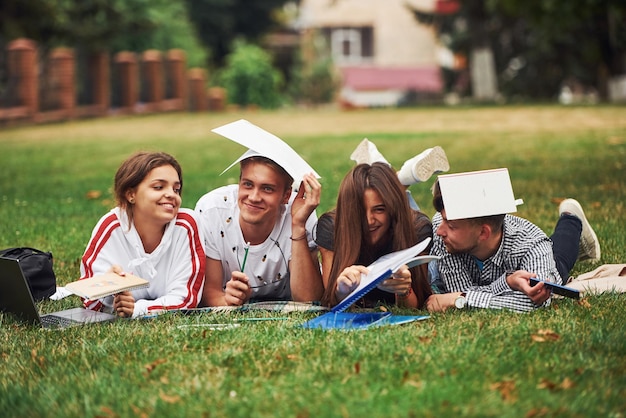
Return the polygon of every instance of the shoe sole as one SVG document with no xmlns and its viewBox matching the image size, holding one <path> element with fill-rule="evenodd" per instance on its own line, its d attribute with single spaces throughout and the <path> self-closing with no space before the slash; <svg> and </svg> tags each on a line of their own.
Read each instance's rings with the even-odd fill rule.
<svg viewBox="0 0 626 418">
<path fill-rule="evenodd" d="M 381 162 L 390 165 L 383 155 L 379 152 L 375 144 L 365 138 L 359 144 L 355 149 L 350 156 L 350 159 L 357 164 L 371 164 L 375 162 Z"/>
<path fill-rule="evenodd" d="M 444 150 L 439 146 L 435 146 L 426 156 L 415 164 L 413 168 L 412 173 L 416 180 L 420 182 L 426 182 L 434 173 L 444 172 L 448 171 L 450 168 L 448 160 Z"/>
</svg>

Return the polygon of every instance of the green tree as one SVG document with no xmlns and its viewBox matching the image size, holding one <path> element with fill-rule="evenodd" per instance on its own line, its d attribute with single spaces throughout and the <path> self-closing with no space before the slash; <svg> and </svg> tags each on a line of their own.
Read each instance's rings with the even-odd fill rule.
<svg viewBox="0 0 626 418">
<path fill-rule="evenodd" d="M 43 46 L 73 45 L 78 42 L 94 49 L 103 49 L 120 38 L 127 36 L 140 36 L 154 29 L 155 25 L 149 15 L 149 0 L 59 0 L 55 1 L 37 0 L 3 0 L 0 4 L 0 32 L 6 40 L 22 37 L 33 39 Z"/>
<path fill-rule="evenodd" d="M 236 41 L 233 52 L 226 58 L 227 64 L 218 78 L 220 83 L 227 89 L 229 102 L 243 106 L 256 105 L 265 108 L 276 108 L 282 100 L 280 94 L 281 74 L 273 67 L 269 54 L 259 47 L 242 41 Z"/>
<path fill-rule="evenodd" d="M 515 0 L 489 0 L 489 7 L 492 14 L 499 14 L 508 29 L 516 28 L 516 31 L 510 31 L 508 36 L 517 46 L 516 50 L 503 55 L 502 70 L 511 72 L 511 60 L 520 61 L 517 77 L 510 77 L 510 85 L 514 91 L 520 91 L 523 87 L 520 82 L 530 78 L 538 80 L 531 91 L 535 97 L 546 91 L 554 96 L 565 79 L 574 78 L 587 85 L 596 86 L 602 96 L 606 97 L 608 77 L 626 73 L 626 2 L 619 0 L 571 0 L 566 2 L 552 1 L 530 2 Z M 515 23 L 514 27 L 506 22 Z"/>
<path fill-rule="evenodd" d="M 195 27 L 199 37 L 205 46 L 209 49 L 211 62 L 214 66 L 219 67 L 223 65 L 225 58 L 232 50 L 234 39 L 243 39 L 249 42 L 257 42 L 259 37 L 278 24 L 274 11 L 290 0 L 265 0 L 261 1 L 239 0 L 186 0 L 189 16 Z"/>
<path fill-rule="evenodd" d="M 303 43 L 302 48 L 296 55 L 296 59 L 291 72 L 289 91 L 291 97 L 297 102 L 309 104 L 319 104 L 332 102 L 334 100 L 336 91 L 340 86 L 338 76 L 335 72 L 330 50 L 325 43 L 323 37 L 311 37 Z M 312 58 L 306 63 L 302 56 L 305 49 Z"/>
<path fill-rule="evenodd" d="M 141 51 L 152 49 L 164 51 L 175 48 L 183 49 L 186 53 L 188 67 L 205 67 L 209 54 L 196 35 L 195 29 L 189 20 L 184 0 L 150 0 L 147 16 L 151 28 L 140 35 L 118 36 L 111 45 L 111 50 L 116 51 L 124 50 Z"/>
<path fill-rule="evenodd" d="M 532 99 L 554 98 L 565 80 L 574 78 L 587 85 L 596 86 L 601 96 L 605 97 L 608 78 L 626 72 L 626 2 L 619 0 L 572 0 L 567 2 L 552 0 L 535 1 L 515 0 L 460 0 L 460 12 L 453 16 L 438 16 L 435 21 L 451 48 L 468 55 L 473 48 L 489 46 L 494 53 L 499 88 L 505 96 Z"/>
<path fill-rule="evenodd" d="M 47 49 L 57 46 L 67 46 L 85 50 L 108 50 L 115 52 L 122 50 L 141 51 L 148 49 L 161 49 L 180 48 L 186 50 L 189 62 L 194 65 L 201 65 L 205 63 L 207 53 L 196 38 L 194 30 L 188 20 L 184 0 L 58 0 L 54 1 L 40 0 L 1 0 L 0 5 L 0 39 L 4 42 L 20 37 L 26 37 L 37 41 L 42 48 Z"/>
</svg>

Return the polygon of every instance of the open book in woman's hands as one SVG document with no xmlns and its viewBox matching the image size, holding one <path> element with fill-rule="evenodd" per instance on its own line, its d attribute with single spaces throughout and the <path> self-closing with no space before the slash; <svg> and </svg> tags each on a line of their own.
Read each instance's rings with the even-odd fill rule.
<svg viewBox="0 0 626 418">
<path fill-rule="evenodd" d="M 115 273 L 106 273 L 104 274 L 82 279 L 68 284 L 64 287 L 74 294 L 89 300 L 97 299 L 122 292 L 142 288 L 149 287 L 149 281 L 129 273 L 122 276 Z"/>
<path fill-rule="evenodd" d="M 395 252 L 382 256 L 367 267 L 369 271 L 368 275 L 362 274 L 360 284 L 339 303 L 330 310 L 334 312 L 341 312 L 358 300 L 375 287 L 379 283 L 389 278 L 400 269 L 404 264 L 411 268 L 438 259 L 438 257 L 429 255 L 418 255 L 426 249 L 432 239 L 428 238 L 413 246 L 407 249 Z"/>
</svg>

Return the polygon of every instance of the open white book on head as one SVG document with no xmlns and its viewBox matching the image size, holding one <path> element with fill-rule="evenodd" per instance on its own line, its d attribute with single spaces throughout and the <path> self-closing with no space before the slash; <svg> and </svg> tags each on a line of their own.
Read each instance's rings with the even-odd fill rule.
<svg viewBox="0 0 626 418">
<path fill-rule="evenodd" d="M 129 273 L 122 276 L 115 273 L 107 273 L 95 276 L 69 283 L 64 287 L 74 294 L 89 300 L 97 299 L 122 292 L 136 289 L 149 287 L 149 281 Z"/>
<path fill-rule="evenodd" d="M 369 271 L 368 275 L 363 274 L 359 285 L 343 300 L 330 310 L 333 312 L 342 312 L 366 294 L 381 282 L 389 278 L 405 264 L 410 268 L 438 259 L 440 257 L 429 255 L 420 255 L 429 245 L 431 238 L 427 238 L 419 243 L 412 247 L 385 255 L 379 258 L 367 267 Z"/>
</svg>

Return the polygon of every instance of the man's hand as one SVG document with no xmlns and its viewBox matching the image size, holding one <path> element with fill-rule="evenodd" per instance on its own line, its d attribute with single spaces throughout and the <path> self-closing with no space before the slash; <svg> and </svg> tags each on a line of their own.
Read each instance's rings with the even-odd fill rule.
<svg viewBox="0 0 626 418">
<path fill-rule="evenodd" d="M 426 302 L 426 306 L 429 312 L 443 312 L 450 308 L 455 307 L 455 301 L 457 297 L 461 296 L 462 292 L 454 292 L 456 293 L 433 294 L 428 298 Z"/>
<path fill-rule="evenodd" d="M 247 302 L 251 296 L 252 290 L 249 285 L 248 276 L 241 272 L 233 271 L 231 274 L 231 280 L 227 282 L 225 290 L 225 300 L 228 306 L 240 306 Z"/>
<path fill-rule="evenodd" d="M 523 292 L 525 294 L 532 300 L 535 305 L 541 305 L 551 297 L 551 290 L 541 282 L 531 288 L 529 280 L 532 277 L 536 277 L 536 273 L 532 273 L 522 270 L 518 270 L 507 276 L 506 281 L 511 289 Z"/>
<path fill-rule="evenodd" d="M 298 225 L 305 226 L 307 220 L 320 203 L 321 189 L 321 185 L 317 179 L 313 174 L 306 174 L 303 178 L 291 208 L 292 222 L 293 225 Z"/>
</svg>

